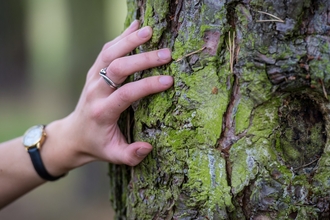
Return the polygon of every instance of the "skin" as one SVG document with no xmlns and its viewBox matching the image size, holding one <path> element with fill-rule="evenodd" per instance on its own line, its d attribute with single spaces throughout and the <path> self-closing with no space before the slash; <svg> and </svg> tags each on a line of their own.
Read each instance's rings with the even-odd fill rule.
<svg viewBox="0 0 330 220">
<path fill-rule="evenodd" d="M 171 61 L 171 52 L 168 48 L 130 56 L 125 55 L 138 46 L 148 41 L 152 35 L 152 30 L 149 26 L 139 29 L 139 21 L 134 21 L 123 33 L 111 42 L 106 43 L 87 75 L 86 82 L 75 110 L 65 118 L 53 122 L 46 126 L 47 138 L 40 151 L 44 164 L 49 173 L 54 176 L 59 176 L 87 163 L 99 160 L 117 164 L 123 164 L 134 166 L 141 162 L 152 149 L 151 144 L 144 142 L 136 142 L 128 144 L 117 124 L 120 114 L 134 102 L 148 95 L 163 91 L 171 87 L 173 83 L 173 78 L 169 76 L 153 76 L 123 85 L 116 90 L 110 87 L 98 73 L 102 68 L 107 67 L 107 76 L 117 84 L 123 83 L 126 78 L 135 72 L 165 64 Z M 29 155 L 22 144 L 22 136 L 0 144 L 0 155 L 3 155 L 0 161 L 0 209 L 19 197 L 47 181 L 40 178 L 34 169 Z"/>
</svg>

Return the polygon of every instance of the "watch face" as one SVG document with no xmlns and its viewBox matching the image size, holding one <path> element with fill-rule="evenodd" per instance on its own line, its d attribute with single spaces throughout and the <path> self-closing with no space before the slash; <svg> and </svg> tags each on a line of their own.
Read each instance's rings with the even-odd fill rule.
<svg viewBox="0 0 330 220">
<path fill-rule="evenodd" d="M 23 139 L 23 144 L 26 146 L 33 146 L 37 144 L 41 139 L 43 135 L 43 130 L 44 126 L 42 125 L 37 125 L 32 127 L 28 130 L 26 132 Z"/>
</svg>

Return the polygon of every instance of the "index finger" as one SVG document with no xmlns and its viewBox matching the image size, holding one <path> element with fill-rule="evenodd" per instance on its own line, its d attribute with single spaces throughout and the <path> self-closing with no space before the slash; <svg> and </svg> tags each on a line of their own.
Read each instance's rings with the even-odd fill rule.
<svg viewBox="0 0 330 220">
<path fill-rule="evenodd" d="M 125 31 L 114 39 L 110 41 L 103 46 L 102 51 L 107 49 L 118 42 L 119 41 L 130 34 L 137 30 L 139 26 L 139 22 L 138 20 L 134 20 L 126 30 L 125 28 Z"/>
<path fill-rule="evenodd" d="M 146 42 L 150 39 L 152 34 L 152 30 L 150 26 L 146 26 L 132 33 L 121 39 L 117 42 L 101 52 L 95 64 L 98 69 L 100 69 L 108 66 L 111 62 L 117 58 L 119 58 L 126 55 L 140 45 Z"/>
</svg>

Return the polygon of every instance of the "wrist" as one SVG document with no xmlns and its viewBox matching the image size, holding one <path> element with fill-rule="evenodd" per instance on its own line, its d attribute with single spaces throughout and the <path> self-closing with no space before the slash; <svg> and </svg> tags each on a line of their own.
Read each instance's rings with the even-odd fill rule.
<svg viewBox="0 0 330 220">
<path fill-rule="evenodd" d="M 73 169 L 94 160 L 81 152 L 79 147 L 81 146 L 79 139 L 75 134 L 75 130 L 71 127 L 73 123 L 71 123 L 68 117 L 63 119 L 55 121 L 51 123 L 46 126 L 45 130 L 47 137 L 40 151 L 41 157 L 44 163 L 45 168 L 50 174 L 54 176 L 58 176 L 68 172 Z"/>
<path fill-rule="evenodd" d="M 54 181 L 57 180 L 65 175 L 66 174 L 63 174 L 59 176 L 54 176 L 48 173 L 47 169 L 45 167 L 42 159 L 40 153 L 41 148 L 46 138 L 45 127 L 44 125 L 35 125 L 28 129 L 25 133 L 23 137 L 23 145 L 25 146 L 26 150 L 30 156 L 31 161 L 35 170 L 42 179 L 50 181 Z"/>
</svg>

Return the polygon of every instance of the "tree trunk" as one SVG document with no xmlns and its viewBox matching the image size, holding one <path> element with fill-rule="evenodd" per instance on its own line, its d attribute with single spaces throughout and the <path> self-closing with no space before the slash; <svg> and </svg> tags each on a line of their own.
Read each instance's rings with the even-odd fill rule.
<svg viewBox="0 0 330 220">
<path fill-rule="evenodd" d="M 169 74 L 175 77 L 175 86 L 168 91 L 144 99 L 134 104 L 120 121 L 129 140 L 150 142 L 154 147 L 152 153 L 139 165 L 133 168 L 118 166 L 110 166 L 112 199 L 118 219 L 329 219 L 330 185 L 330 147 L 328 138 L 330 130 L 330 107 L 328 99 L 330 90 L 330 1 L 326 0 L 263 0 L 244 0 L 238 1 L 226 0 L 128 0 L 128 23 L 135 19 L 140 19 L 144 26 L 149 25 L 154 29 L 153 39 L 146 45 L 139 47 L 136 52 L 141 52 L 164 47 L 172 48 L 174 61 L 169 65 L 135 74 L 133 81 L 152 75 Z"/>
</svg>

